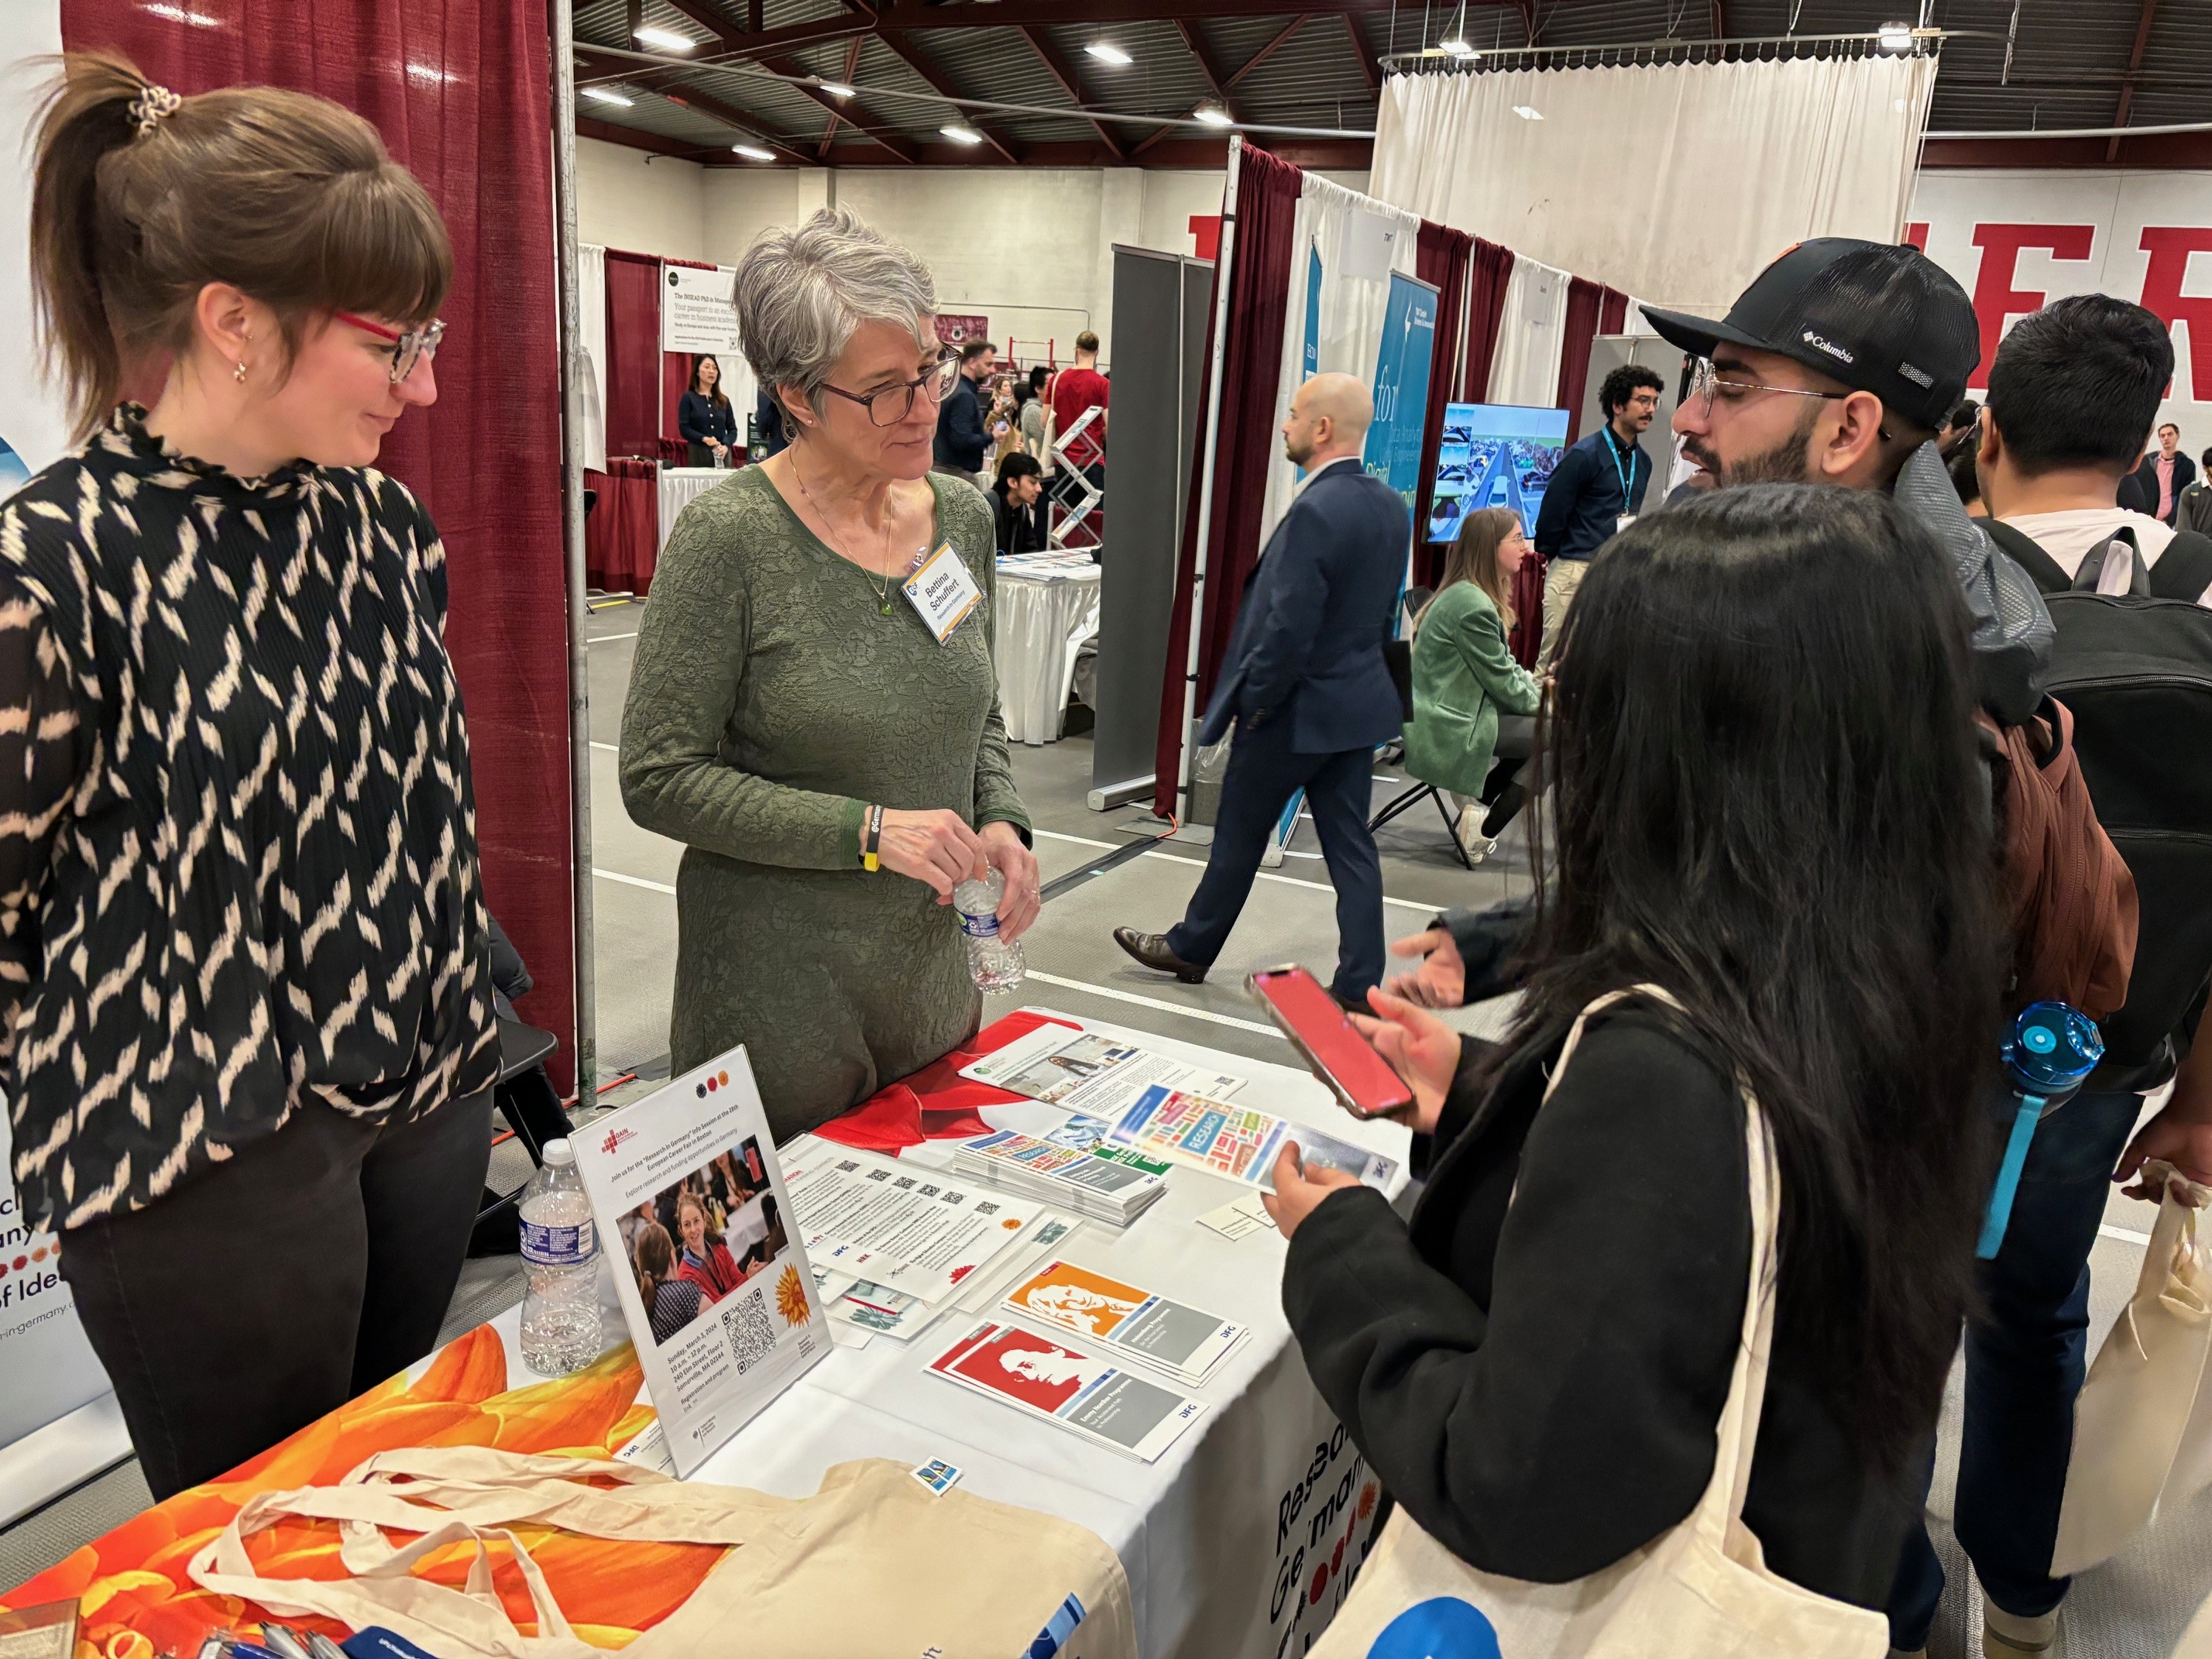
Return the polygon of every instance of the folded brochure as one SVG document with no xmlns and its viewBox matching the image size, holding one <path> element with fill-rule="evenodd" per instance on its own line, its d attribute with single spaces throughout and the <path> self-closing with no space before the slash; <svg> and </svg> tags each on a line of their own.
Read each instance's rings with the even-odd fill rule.
<svg viewBox="0 0 2212 1659">
<path fill-rule="evenodd" d="M 1098 1341 L 1115 1352 L 1170 1372 L 1188 1386 L 1201 1386 L 1246 1334 L 1247 1327 L 1067 1261 L 1054 1261 L 1010 1291 L 1002 1305 L 1005 1311 L 1054 1325 Z"/>
<path fill-rule="evenodd" d="M 1055 1425 L 1103 1447 L 1145 1462 L 1153 1462 L 1207 1410 L 1206 1406 L 1078 1350 L 1063 1340 L 1008 1324 L 985 1322 L 940 1354 L 929 1366 L 932 1373 Z"/>
<path fill-rule="evenodd" d="M 976 1187 L 969 1180 L 808 1138 L 805 1145 L 794 1142 L 786 1162 L 786 1181 L 811 1261 L 933 1304 L 949 1298 L 963 1281 L 1006 1249 L 1042 1214 L 1042 1205 Z"/>
<path fill-rule="evenodd" d="M 1210 1073 L 1145 1049 L 1124 1039 L 1049 1022 L 963 1069 L 960 1075 L 1076 1112 L 1116 1118 L 1146 1087 L 1158 1084 L 1218 1098 L 1228 1097 L 1242 1088 L 1245 1080 L 1231 1074 Z"/>
<path fill-rule="evenodd" d="M 1340 1170 L 1368 1185 L 1385 1189 L 1399 1168 L 1396 1160 L 1272 1115 L 1156 1085 L 1145 1091 L 1117 1122 L 1111 1136 L 1114 1143 L 1150 1156 L 1185 1164 L 1272 1192 L 1273 1163 L 1286 1140 L 1300 1147 L 1302 1164 Z"/>
</svg>

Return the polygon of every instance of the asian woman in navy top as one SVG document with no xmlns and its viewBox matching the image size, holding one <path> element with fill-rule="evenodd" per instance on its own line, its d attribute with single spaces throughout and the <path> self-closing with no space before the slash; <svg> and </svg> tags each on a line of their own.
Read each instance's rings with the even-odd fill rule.
<svg viewBox="0 0 2212 1659">
<path fill-rule="evenodd" d="M 687 444 L 687 465 L 700 468 L 727 464 L 727 451 L 736 440 L 736 422 L 732 405 L 721 386 L 719 363 L 711 354 L 696 358 L 689 388 L 681 397 L 678 414 L 678 433 Z"/>
</svg>

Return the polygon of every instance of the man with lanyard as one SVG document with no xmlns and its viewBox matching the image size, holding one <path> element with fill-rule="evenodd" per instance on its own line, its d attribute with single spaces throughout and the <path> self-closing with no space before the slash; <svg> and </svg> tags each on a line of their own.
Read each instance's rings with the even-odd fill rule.
<svg viewBox="0 0 2212 1659">
<path fill-rule="evenodd" d="M 1632 363 L 1613 368 L 1601 385 L 1599 400 L 1607 424 L 1567 449 L 1545 489 L 1533 538 L 1547 565 L 1537 672 L 1548 670 L 1571 600 L 1598 547 L 1635 519 L 1651 482 L 1653 464 L 1637 440 L 1653 421 L 1664 381 L 1651 368 Z"/>
</svg>

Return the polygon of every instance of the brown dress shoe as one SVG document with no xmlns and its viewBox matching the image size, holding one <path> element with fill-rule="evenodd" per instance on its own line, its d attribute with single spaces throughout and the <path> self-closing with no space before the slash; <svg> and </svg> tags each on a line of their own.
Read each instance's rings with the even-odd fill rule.
<svg viewBox="0 0 2212 1659">
<path fill-rule="evenodd" d="M 1208 969 L 1184 960 L 1170 948 L 1164 935 L 1143 933 L 1126 927 L 1114 928 L 1112 938 L 1127 953 L 1142 965 L 1158 971 L 1173 974 L 1179 981 L 1190 984 L 1204 982 Z"/>
</svg>

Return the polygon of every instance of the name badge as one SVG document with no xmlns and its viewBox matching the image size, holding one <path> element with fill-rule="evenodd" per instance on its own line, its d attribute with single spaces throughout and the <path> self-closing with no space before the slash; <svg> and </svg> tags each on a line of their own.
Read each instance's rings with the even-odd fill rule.
<svg viewBox="0 0 2212 1659">
<path fill-rule="evenodd" d="M 1626 532 L 1637 520 L 1638 515 L 1633 514 L 1623 514 L 1617 516 L 1616 527 L 1616 533 Z"/>
<path fill-rule="evenodd" d="M 908 599 L 939 643 L 943 643 L 979 603 L 981 594 L 962 557 L 947 540 L 901 585 Z"/>
</svg>

